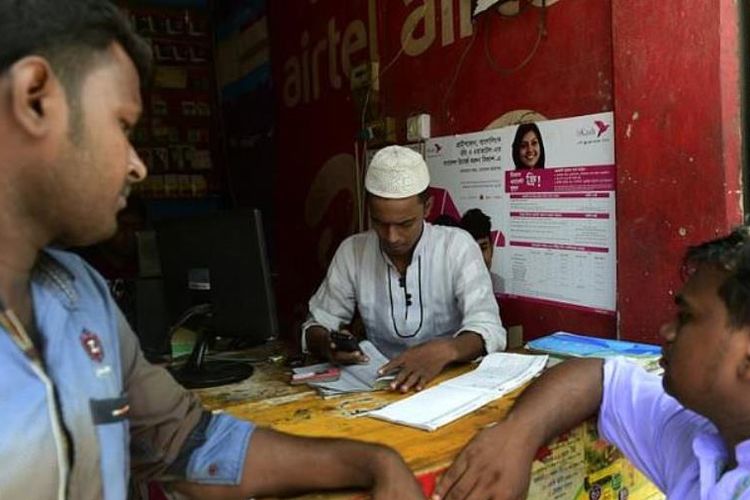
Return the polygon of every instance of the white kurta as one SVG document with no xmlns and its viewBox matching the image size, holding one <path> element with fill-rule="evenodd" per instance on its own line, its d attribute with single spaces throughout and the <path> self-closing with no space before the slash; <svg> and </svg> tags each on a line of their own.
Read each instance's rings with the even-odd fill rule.
<svg viewBox="0 0 750 500">
<path fill-rule="evenodd" d="M 477 244 L 467 232 L 457 228 L 425 224 L 422 235 L 416 246 L 403 280 L 386 254 L 381 250 L 377 234 L 372 230 L 354 235 L 342 241 L 330 265 L 326 277 L 309 303 L 310 316 L 302 330 L 302 348 L 306 351 L 305 330 L 316 323 L 332 331 L 350 323 L 357 308 L 360 313 L 368 339 L 387 357 L 393 358 L 408 348 L 438 337 L 450 337 L 464 331 L 472 331 L 482 336 L 487 353 L 503 350 L 506 345 L 506 332 L 502 324 L 490 277 Z"/>
</svg>

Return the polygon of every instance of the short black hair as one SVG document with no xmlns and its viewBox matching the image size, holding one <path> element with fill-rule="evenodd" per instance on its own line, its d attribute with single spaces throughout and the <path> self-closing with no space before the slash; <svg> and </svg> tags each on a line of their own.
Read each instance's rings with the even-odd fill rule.
<svg viewBox="0 0 750 500">
<path fill-rule="evenodd" d="M 459 227 L 459 222 L 453 217 L 447 214 L 440 214 L 433 222 L 434 225 L 437 225 L 451 227 Z"/>
<path fill-rule="evenodd" d="M 65 89 L 68 100 L 77 101 L 80 84 L 88 66 L 114 42 L 119 43 L 133 62 L 142 82 L 146 82 L 151 74 L 152 58 L 150 46 L 134 32 L 128 18 L 109 0 L 0 0 L 0 77 L 18 60 L 36 54 L 46 59 Z"/>
<path fill-rule="evenodd" d="M 491 235 L 491 218 L 477 208 L 474 208 L 467 211 L 462 217 L 460 223 L 460 227 L 471 234 L 474 239 L 478 240 L 482 238 L 489 238 Z"/>
<path fill-rule="evenodd" d="M 521 161 L 520 152 L 521 143 L 523 138 L 528 132 L 532 132 L 536 135 L 539 145 L 539 157 L 537 162 L 535 168 L 544 168 L 545 164 L 545 150 L 543 140 L 538 126 L 534 123 L 523 123 L 517 128 L 512 145 L 512 156 L 516 169 L 526 169 L 530 168 Z"/>
<path fill-rule="evenodd" d="M 727 307 L 731 327 L 740 328 L 750 324 L 750 226 L 744 225 L 733 230 L 729 235 L 694 246 L 688 248 L 683 261 L 683 276 L 687 277 L 698 267 L 704 265 L 713 265 L 729 274 L 719 289 L 719 295 Z"/>
</svg>

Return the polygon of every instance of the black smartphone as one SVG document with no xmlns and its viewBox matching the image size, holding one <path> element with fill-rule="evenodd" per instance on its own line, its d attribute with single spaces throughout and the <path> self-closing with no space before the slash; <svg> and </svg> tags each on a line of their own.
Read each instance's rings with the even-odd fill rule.
<svg viewBox="0 0 750 500">
<path fill-rule="evenodd" d="M 348 333 L 337 331 L 332 331 L 331 334 L 331 340 L 336 346 L 336 350 L 347 352 L 359 351 L 358 341 L 355 337 Z"/>
</svg>

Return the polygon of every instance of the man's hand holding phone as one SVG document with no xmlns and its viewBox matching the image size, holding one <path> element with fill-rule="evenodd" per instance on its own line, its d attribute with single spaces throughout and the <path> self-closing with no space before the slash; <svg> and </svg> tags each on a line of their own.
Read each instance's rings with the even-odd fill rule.
<svg viewBox="0 0 750 500">
<path fill-rule="evenodd" d="M 357 339 L 349 332 L 345 330 L 335 331 L 330 332 L 330 342 L 329 347 L 330 359 L 333 363 L 342 364 L 367 363 L 369 359 L 360 349 Z"/>
</svg>

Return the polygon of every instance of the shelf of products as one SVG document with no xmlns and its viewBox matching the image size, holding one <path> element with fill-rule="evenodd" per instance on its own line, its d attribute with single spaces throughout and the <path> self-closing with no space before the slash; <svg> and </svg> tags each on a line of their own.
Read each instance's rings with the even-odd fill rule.
<svg viewBox="0 0 750 500">
<path fill-rule="evenodd" d="M 153 79 L 143 96 L 144 111 L 138 126 L 134 131 L 133 142 L 137 152 L 149 169 L 149 177 L 135 189 L 145 199 L 184 198 L 200 198 L 221 192 L 223 173 L 215 166 L 220 165 L 221 149 L 217 132 L 220 128 L 213 57 L 213 42 L 208 11 L 198 8 L 175 8 L 134 5 L 125 2 L 124 6 L 137 32 L 149 41 L 152 47 L 155 65 Z"/>
</svg>

